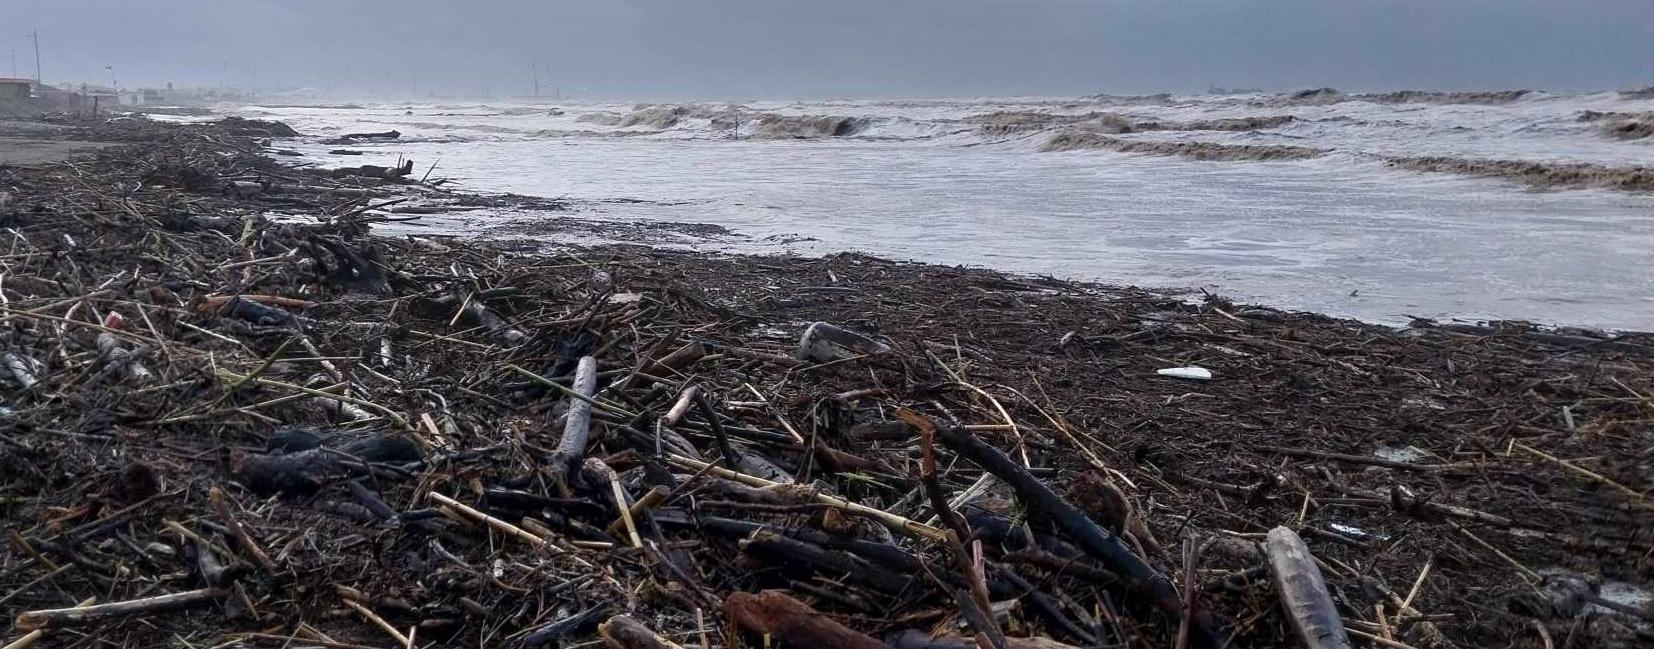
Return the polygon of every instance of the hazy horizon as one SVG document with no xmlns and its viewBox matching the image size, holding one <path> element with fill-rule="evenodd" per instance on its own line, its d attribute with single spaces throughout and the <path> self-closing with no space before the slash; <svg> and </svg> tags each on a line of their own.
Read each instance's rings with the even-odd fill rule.
<svg viewBox="0 0 1654 649">
<path fill-rule="evenodd" d="M 974 0 L 885 3 L 851 0 L 829 4 L 740 0 L 712 5 L 656 0 L 629 0 L 576 4 L 481 0 L 460 4 L 431 0 L 364 0 L 341 6 L 310 0 L 215 3 L 181 0 L 128 3 L 92 0 L 9 0 L 0 7 L 0 57 L 15 51 L 17 76 L 34 76 L 31 31 L 39 30 L 45 81 L 145 86 L 312 87 L 336 96 L 529 95 L 537 67 L 545 94 L 619 98 L 773 98 L 1063 95 L 1202 91 L 1211 86 L 1282 90 L 1327 86 L 1350 90 L 1530 88 L 1561 91 L 1612 90 L 1654 84 L 1654 15 L 1643 1 L 1613 0 L 1569 7 L 1539 0 L 1344 3 L 1198 0 L 1173 6 L 1142 0 Z"/>
</svg>

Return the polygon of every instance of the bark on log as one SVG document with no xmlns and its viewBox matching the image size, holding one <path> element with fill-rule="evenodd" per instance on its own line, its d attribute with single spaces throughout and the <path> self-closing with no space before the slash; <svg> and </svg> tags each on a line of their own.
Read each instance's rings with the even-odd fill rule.
<svg viewBox="0 0 1654 649">
<path fill-rule="evenodd" d="M 1081 549 L 1127 580 L 1129 587 L 1173 618 L 1180 619 L 1183 615 L 1181 598 L 1170 580 L 1131 551 L 1119 538 L 1108 533 L 1057 494 L 1046 484 L 1018 465 L 996 448 L 980 440 L 968 430 L 952 427 L 937 431 L 946 445 L 1012 486 L 1020 499 L 1049 515 L 1051 522 L 1061 530 Z M 1196 646 L 1219 647 L 1226 643 L 1225 635 L 1206 611 L 1194 611 L 1191 638 Z"/>
<path fill-rule="evenodd" d="M 1275 589 L 1294 629 L 1306 649 L 1348 649 L 1352 646 L 1314 558 L 1298 535 L 1287 527 L 1276 527 L 1269 532 L 1264 545 L 1267 560 L 1275 585 Z"/>
<path fill-rule="evenodd" d="M 806 604 L 780 591 L 768 590 L 757 594 L 741 592 L 732 593 L 725 599 L 724 610 L 729 620 L 739 627 L 755 633 L 772 636 L 784 646 L 797 647 L 819 647 L 835 649 L 888 649 L 882 642 L 844 626 L 811 608 Z"/>
</svg>

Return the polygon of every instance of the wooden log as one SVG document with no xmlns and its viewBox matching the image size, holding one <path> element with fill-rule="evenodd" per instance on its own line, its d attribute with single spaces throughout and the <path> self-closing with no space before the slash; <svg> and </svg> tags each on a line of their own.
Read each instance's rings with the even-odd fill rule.
<svg viewBox="0 0 1654 649">
<path fill-rule="evenodd" d="M 563 433 L 548 462 L 548 470 L 552 478 L 566 491 L 573 468 L 579 466 L 583 460 L 589 439 L 591 420 L 591 399 L 596 390 L 597 366 L 595 357 L 585 356 L 578 361 L 573 386 L 573 394 L 583 398 L 570 397 Z"/>
<path fill-rule="evenodd" d="M 1129 588 L 1175 619 L 1181 619 L 1183 612 L 1182 602 L 1173 584 L 1168 578 L 1139 557 L 1117 537 L 1108 533 L 1041 481 L 996 448 L 982 441 L 967 430 L 951 427 L 937 430 L 937 434 L 947 446 L 1009 484 L 1025 503 L 1047 514 L 1051 523 L 1066 534 L 1080 549 L 1097 559 L 1108 569 L 1121 575 L 1127 582 Z M 1219 647 L 1226 644 L 1225 634 L 1205 610 L 1191 611 L 1194 617 L 1190 636 L 1196 646 Z"/>
<path fill-rule="evenodd" d="M 1276 527 L 1268 533 L 1264 545 L 1268 565 L 1274 581 L 1276 592 L 1285 609 L 1292 627 L 1306 649 L 1348 649 L 1352 646 L 1314 558 L 1298 535 L 1287 527 Z"/>
<path fill-rule="evenodd" d="M 845 579 L 865 585 L 885 593 L 901 593 L 913 587 L 915 579 L 885 567 L 881 568 L 862 558 L 847 552 L 836 552 L 815 544 L 786 536 L 769 529 L 760 529 L 739 543 L 743 552 L 776 565 L 794 568 L 807 568 L 833 575 L 846 575 Z"/>
<path fill-rule="evenodd" d="M 681 646 L 663 638 L 638 621 L 626 616 L 615 616 L 600 625 L 598 629 L 601 636 L 609 646 L 618 649 L 683 649 Z"/>
<path fill-rule="evenodd" d="M 851 629 L 816 611 L 806 604 L 781 591 L 769 590 L 758 593 L 735 592 L 726 597 L 724 607 L 726 617 L 737 626 L 750 632 L 771 636 L 785 647 L 818 647 L 836 649 L 888 649 L 882 642 Z"/>
<path fill-rule="evenodd" d="M 210 602 L 225 596 L 229 591 L 217 588 L 205 588 L 195 590 L 84 607 L 38 610 L 21 613 L 15 620 L 15 625 L 18 629 L 28 631 L 38 629 L 77 626 L 96 623 L 113 618 L 185 608 Z"/>
</svg>

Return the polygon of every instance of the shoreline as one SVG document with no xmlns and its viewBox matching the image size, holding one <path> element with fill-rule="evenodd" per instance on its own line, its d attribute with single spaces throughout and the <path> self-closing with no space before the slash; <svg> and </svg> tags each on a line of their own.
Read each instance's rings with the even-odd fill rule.
<svg viewBox="0 0 1654 649">
<path fill-rule="evenodd" d="M 1647 333 L 1605 337 L 1519 325 L 1391 327 L 1211 300 L 1195 305 L 1154 291 L 841 254 L 817 258 L 714 255 L 621 245 L 545 252 L 525 242 L 373 236 L 368 207 L 443 190 L 285 165 L 225 127 L 122 124 L 92 126 L 87 135 L 135 145 L 98 153 L 82 179 L 56 167 L 0 170 L 0 222 L 16 235 L 2 258 L 6 363 L 0 376 L 3 518 L 38 555 L 11 554 L 0 565 L 0 593 L 16 611 L 53 608 L 53 589 L 116 600 L 205 588 L 198 611 L 90 623 L 142 647 L 183 639 L 264 643 L 253 629 L 314 627 L 337 641 L 381 645 L 388 635 L 359 610 L 465 647 L 504 633 L 539 633 L 599 602 L 668 636 L 721 627 L 738 592 L 780 587 L 874 638 L 946 624 L 962 604 L 921 574 L 954 574 L 948 549 L 817 499 L 822 494 L 916 522 L 933 516 L 919 494 L 920 441 L 897 407 L 1002 449 L 1107 528 L 1111 514 L 1139 562 L 1180 582 L 1179 533 L 1194 533 L 1205 547 L 1192 572 L 1217 631 L 1255 647 L 1293 644 L 1253 544 L 1275 525 L 1291 527 L 1318 557 L 1349 628 L 1426 647 L 1434 633 L 1466 646 L 1534 641 L 1530 621 L 1604 645 L 1649 640 L 1646 617 L 1534 599 L 1564 585 L 1601 600 L 1618 585 L 1654 586 L 1648 526 L 1654 341 Z M 1107 638 L 1167 647 L 1177 633 L 1176 614 L 1125 605 L 1133 587 L 1076 575 L 1138 569 L 1070 553 L 1075 537 L 1030 517 L 1041 555 L 994 525 L 1023 520 L 1022 495 L 989 481 L 988 496 L 963 507 L 992 572 L 1032 584 L 994 597 L 1022 600 L 1011 616 L 1020 633 L 1083 645 Z M 866 334 L 890 350 L 803 362 L 793 357 L 800 333 L 820 320 Z M 578 458 L 601 459 L 589 474 L 565 469 L 577 358 L 591 356 L 600 388 Z M 797 480 L 814 488 L 754 488 L 674 462 L 672 455 L 733 456 L 744 474 Z M 983 476 L 964 450 L 938 440 L 941 485 L 953 496 Z M 665 488 L 669 498 L 623 526 L 602 466 L 618 472 L 626 501 Z M 329 219 L 309 224 L 262 222 L 251 215 L 275 207 Z M 1194 366 L 1210 370 L 1213 380 L 1170 379 L 1158 370 Z M 641 551 L 623 530 L 636 525 L 653 546 Z M 569 622 L 567 641 L 590 639 L 592 628 Z M 450 193 L 462 202 L 524 199 Z M 40 560 L 76 567 L 49 577 Z M 1127 514 L 1105 504 L 1117 492 Z"/>
</svg>

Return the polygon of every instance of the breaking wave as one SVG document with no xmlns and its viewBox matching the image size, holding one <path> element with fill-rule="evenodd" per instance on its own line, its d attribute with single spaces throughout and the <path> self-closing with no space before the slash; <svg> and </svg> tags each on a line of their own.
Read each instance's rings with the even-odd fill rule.
<svg viewBox="0 0 1654 649">
<path fill-rule="evenodd" d="M 1318 157 L 1328 152 L 1323 149 L 1307 147 L 1276 145 L 1240 145 L 1203 142 L 1172 142 L 1129 140 L 1093 133 L 1069 131 L 1057 134 L 1047 141 L 1041 150 L 1048 152 L 1083 150 L 1108 150 L 1117 152 L 1175 156 L 1207 161 L 1227 161 L 1238 160 L 1261 161 L 1300 160 Z"/>
<path fill-rule="evenodd" d="M 1633 140 L 1647 138 L 1654 135 L 1654 112 L 1641 113 L 1617 112 L 1603 112 L 1588 110 L 1580 113 L 1578 121 L 1599 123 L 1598 129 L 1607 136 L 1624 140 Z"/>
<path fill-rule="evenodd" d="M 1556 163 L 1504 160 L 1488 160 L 1435 156 L 1390 158 L 1385 161 L 1389 166 L 1416 171 L 1449 173 L 1514 180 L 1538 189 L 1571 188 L 1603 188 L 1630 191 L 1654 191 L 1654 168 L 1640 167 L 1617 167 L 1588 163 Z"/>
<path fill-rule="evenodd" d="M 875 122 L 874 118 L 831 115 L 785 115 L 726 105 L 666 104 L 637 106 L 628 114 L 604 111 L 581 114 L 575 121 L 619 128 L 641 128 L 659 132 L 679 127 L 700 126 L 729 135 L 744 136 L 756 139 L 799 139 L 845 137 L 863 134 Z"/>
<path fill-rule="evenodd" d="M 1654 84 L 1643 88 L 1623 91 L 1619 92 L 1620 97 L 1624 99 L 1636 100 L 1641 99 L 1654 99 Z"/>
<path fill-rule="evenodd" d="M 1324 87 L 1302 90 L 1278 95 L 1251 102 L 1256 105 L 1272 106 L 1293 105 L 1325 105 L 1356 101 L 1383 104 L 1423 104 L 1446 105 L 1457 104 L 1480 105 L 1496 105 L 1513 103 L 1536 93 L 1530 90 L 1472 91 L 1432 91 L 1406 90 L 1377 93 L 1347 94 L 1335 88 Z"/>
<path fill-rule="evenodd" d="M 867 119 L 854 117 L 813 115 L 799 116 L 787 116 L 768 114 L 759 117 L 753 126 L 752 135 L 757 138 L 803 138 L 842 137 L 854 135 L 866 129 L 869 123 Z"/>
<path fill-rule="evenodd" d="M 999 111 L 968 117 L 966 121 L 979 124 L 978 132 L 986 136 L 1000 136 L 1048 129 L 1060 126 L 1087 132 L 1109 134 L 1123 134 L 1154 131 L 1247 131 L 1284 126 L 1301 120 L 1295 116 L 1281 115 L 1195 120 L 1186 122 L 1137 119 L 1113 112 L 1093 112 L 1081 114 L 1057 114 L 1032 111 Z"/>
</svg>

